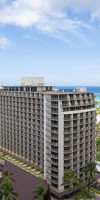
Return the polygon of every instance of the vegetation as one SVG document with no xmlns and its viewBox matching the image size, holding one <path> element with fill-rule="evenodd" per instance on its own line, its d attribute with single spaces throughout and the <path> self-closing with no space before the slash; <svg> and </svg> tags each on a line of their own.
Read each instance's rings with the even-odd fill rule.
<svg viewBox="0 0 100 200">
<path fill-rule="evenodd" d="M 77 195 L 75 196 L 74 200 L 81 200 L 94 199 L 95 197 L 95 196 L 94 192 L 90 191 L 89 193 L 88 188 L 86 185 L 82 187 Z"/>
<path fill-rule="evenodd" d="M 33 199 L 38 200 L 44 200 L 44 197 L 46 193 L 46 191 L 42 185 L 40 183 L 38 186 L 37 184 L 36 190 L 35 190 L 31 193 L 34 193 Z"/>
<path fill-rule="evenodd" d="M 0 194 L 0 196 L 2 199 L 3 200 L 18 200 L 18 193 L 13 190 L 13 187 L 11 183 L 9 182 L 6 182 L 2 183 L 2 185 L 0 187 L 1 192 L 2 191 Z"/>
<path fill-rule="evenodd" d="M 97 109 L 97 115 L 100 115 L 100 107 L 95 108 Z"/>
<path fill-rule="evenodd" d="M 100 162 L 100 153 L 97 153 L 96 156 L 96 160 Z"/>
<path fill-rule="evenodd" d="M 0 199 L 3 200 L 18 200 L 18 193 L 15 192 L 13 188 L 13 182 L 15 181 L 13 177 L 13 174 L 12 173 L 8 173 L 8 171 L 6 170 L 2 172 L 2 177 L 0 179 L 0 191 L 1 191 L 0 195 Z"/>
<path fill-rule="evenodd" d="M 13 177 L 13 173 L 10 173 L 6 170 L 5 169 L 2 173 L 2 177 L 1 180 L 3 180 L 5 182 L 11 182 L 11 183 L 15 182 L 14 178 Z"/>
<path fill-rule="evenodd" d="M 70 191 L 73 187 L 73 183 L 75 187 L 76 184 L 77 186 L 77 179 L 75 175 L 75 172 L 72 170 L 68 170 L 70 171 L 66 171 L 64 174 L 62 185 L 68 185 L 68 190 Z"/>
<path fill-rule="evenodd" d="M 88 189 L 90 192 L 90 187 L 91 183 L 93 183 L 95 176 L 95 175 L 99 173 L 96 168 L 96 163 L 94 162 L 91 162 L 87 163 L 88 164 L 84 167 L 84 171 L 89 174 L 89 176 L 88 181 L 89 179 L 88 183 L 89 181 L 88 185 Z"/>
<path fill-rule="evenodd" d="M 80 179 L 75 176 L 75 172 L 73 170 L 67 171 L 64 173 L 63 181 L 62 185 L 66 186 L 67 184 L 68 186 L 68 190 L 70 191 L 73 187 L 73 183 L 75 187 L 76 186 L 77 186 L 79 191 L 77 195 L 76 195 L 74 199 L 77 200 L 82 199 L 86 200 L 84 199 L 94 199 L 94 195 L 93 191 L 89 190 L 91 189 L 91 183 L 93 183 L 94 179 L 96 174 L 99 173 L 96 168 L 96 166 L 95 162 L 91 162 L 87 163 L 87 164 L 82 171 L 87 173 L 89 178 L 88 179 L 88 185 Z"/>
<path fill-rule="evenodd" d="M 97 152 L 100 152 L 100 138 L 99 136 L 96 140 Z"/>
<path fill-rule="evenodd" d="M 100 162 L 100 137 L 97 137 L 96 142 L 96 148 L 97 152 L 96 156 L 96 160 Z"/>
<path fill-rule="evenodd" d="M 47 190 L 45 190 L 43 186 L 41 185 L 43 184 L 38 184 L 36 188 L 32 193 L 34 193 L 33 199 L 38 200 L 51 200 L 50 193 L 50 187 L 49 184 Z"/>
<path fill-rule="evenodd" d="M 98 105 L 100 104 L 100 101 L 95 101 L 95 104 Z"/>
<path fill-rule="evenodd" d="M 100 122 L 98 122 L 96 128 L 97 136 L 100 136 Z"/>
</svg>

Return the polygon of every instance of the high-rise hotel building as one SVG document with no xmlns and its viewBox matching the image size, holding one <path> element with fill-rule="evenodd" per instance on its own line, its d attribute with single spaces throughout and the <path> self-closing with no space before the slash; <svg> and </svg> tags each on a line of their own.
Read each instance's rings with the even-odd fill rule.
<svg viewBox="0 0 100 200">
<path fill-rule="evenodd" d="M 86 179 L 87 175 L 82 170 L 86 163 L 90 161 L 95 161 L 96 145 L 96 112 L 94 100 L 94 94 L 87 92 L 85 88 L 80 88 L 73 91 L 68 91 L 66 92 L 58 90 L 52 90 L 52 86 L 45 86 L 43 78 L 22 78 L 20 86 L 1 86 L 0 89 L 0 150 L 20 159 L 29 164 L 39 169 L 44 173 L 44 177 L 50 185 L 61 191 L 67 188 L 62 185 L 62 178 L 64 175 L 64 171 L 71 169 L 73 169 L 78 177 Z"/>
</svg>

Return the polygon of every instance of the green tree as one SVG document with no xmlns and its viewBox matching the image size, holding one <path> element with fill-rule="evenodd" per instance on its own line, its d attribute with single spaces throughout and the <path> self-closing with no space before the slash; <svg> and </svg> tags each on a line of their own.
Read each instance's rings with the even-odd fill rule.
<svg viewBox="0 0 100 200">
<path fill-rule="evenodd" d="M 94 193 L 91 191 L 89 193 L 88 188 L 85 184 L 85 186 L 82 186 L 79 192 L 74 198 L 74 200 L 81 200 L 94 199 L 95 197 Z"/>
<path fill-rule="evenodd" d="M 33 199 L 38 200 L 44 200 L 44 197 L 46 193 L 46 191 L 42 185 L 43 184 L 38 184 L 40 185 L 37 185 L 36 189 L 33 191 L 31 192 L 34 193 Z"/>
<path fill-rule="evenodd" d="M 88 189 L 90 192 L 90 185 L 94 180 L 95 175 L 99 173 L 96 168 L 96 163 L 95 162 L 91 162 L 87 163 L 87 164 L 84 168 L 84 172 L 88 173 L 89 175 L 88 181 L 89 179 L 88 184 Z"/>
<path fill-rule="evenodd" d="M 0 199 L 5 200 L 17 200 L 18 198 L 18 193 L 15 192 L 13 188 L 13 182 L 15 181 L 13 177 L 13 174 L 8 172 L 9 171 L 5 170 L 2 172 L 2 177 L 0 179 L 0 191 L 1 191 L 0 195 Z"/>
<path fill-rule="evenodd" d="M 1 193 L 0 192 L 0 197 L 4 200 L 18 200 L 18 193 L 13 190 L 13 188 L 12 183 L 8 182 L 4 182 L 0 187 Z"/>
<path fill-rule="evenodd" d="M 66 171 L 64 174 L 62 185 L 65 185 L 63 186 L 68 185 L 68 190 L 70 191 L 73 187 L 73 183 L 75 187 L 76 184 L 77 186 L 78 181 L 75 175 L 75 172 L 72 170 L 68 170 L 70 171 Z"/>
<path fill-rule="evenodd" d="M 2 180 L 5 182 L 11 182 L 11 183 L 15 182 L 14 178 L 13 177 L 13 173 L 9 173 L 8 170 L 4 170 L 2 173 Z"/>
</svg>

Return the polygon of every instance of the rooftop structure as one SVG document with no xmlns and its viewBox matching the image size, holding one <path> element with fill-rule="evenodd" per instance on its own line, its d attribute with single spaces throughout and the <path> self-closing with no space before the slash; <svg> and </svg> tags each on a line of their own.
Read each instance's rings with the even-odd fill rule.
<svg viewBox="0 0 100 200">
<path fill-rule="evenodd" d="M 20 86 L 43 86 L 44 84 L 44 78 L 42 77 L 28 77 L 24 78 L 21 78 L 21 82 Z"/>
</svg>

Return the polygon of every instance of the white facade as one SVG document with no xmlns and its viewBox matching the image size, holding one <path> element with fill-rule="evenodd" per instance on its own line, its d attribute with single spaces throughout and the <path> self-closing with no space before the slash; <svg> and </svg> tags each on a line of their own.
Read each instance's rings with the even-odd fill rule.
<svg viewBox="0 0 100 200">
<path fill-rule="evenodd" d="M 59 165 L 58 170 L 58 178 L 59 176 L 58 181 L 58 189 L 60 190 L 64 190 L 64 186 L 62 186 L 62 179 L 64 175 L 64 122 L 62 106 L 62 102 L 59 101 L 59 109 L 58 114 L 59 112 L 58 121 L 59 125 L 58 140 L 58 167 Z"/>
</svg>

